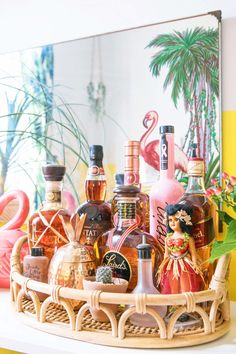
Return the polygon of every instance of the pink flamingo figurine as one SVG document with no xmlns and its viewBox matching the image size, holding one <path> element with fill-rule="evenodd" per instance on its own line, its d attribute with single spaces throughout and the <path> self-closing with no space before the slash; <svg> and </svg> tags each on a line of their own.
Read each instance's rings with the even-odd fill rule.
<svg viewBox="0 0 236 354">
<path fill-rule="evenodd" d="M 10 284 L 10 258 L 13 246 L 17 239 L 23 235 L 24 235 L 24 232 L 18 229 L 23 225 L 28 215 L 29 211 L 29 200 L 27 196 L 24 192 L 19 190 L 17 190 L 4 194 L 0 199 L 0 213 L 1 215 L 6 206 L 12 201 L 16 199 L 18 202 L 18 209 L 16 213 L 12 218 L 12 219 L 5 224 L 0 228 L 0 288 L 9 288 Z M 27 244 L 22 250 L 21 257 L 27 254 L 28 250 Z"/>
<path fill-rule="evenodd" d="M 159 117 L 158 113 L 155 111 L 149 111 L 145 116 L 143 122 L 144 127 L 148 130 L 141 136 L 140 142 L 140 155 L 144 158 L 145 162 L 151 166 L 155 169 L 159 171 L 160 169 L 159 144 L 159 140 L 155 140 L 148 143 L 147 144 L 147 140 L 149 136 L 153 131 L 156 127 L 158 123 Z M 180 170 L 187 173 L 187 167 L 188 159 L 185 153 L 181 150 L 179 146 L 175 144 L 175 152 L 174 150 L 175 158 L 175 168 Z M 151 123 L 149 127 L 149 122 Z"/>
</svg>

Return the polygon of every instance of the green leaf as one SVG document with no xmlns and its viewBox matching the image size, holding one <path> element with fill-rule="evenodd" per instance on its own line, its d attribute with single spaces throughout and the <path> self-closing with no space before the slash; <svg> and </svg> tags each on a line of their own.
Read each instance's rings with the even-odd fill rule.
<svg viewBox="0 0 236 354">
<path fill-rule="evenodd" d="M 209 260 L 211 263 L 215 261 L 215 260 L 228 253 L 235 249 L 236 249 L 236 240 L 229 242 L 222 241 L 224 242 L 215 242 L 213 245 L 210 258 Z"/>
<path fill-rule="evenodd" d="M 216 212 L 218 212 L 220 220 L 224 221 L 227 225 L 229 225 L 231 221 L 235 220 L 229 215 L 229 214 L 224 211 L 219 210 Z"/>
<path fill-rule="evenodd" d="M 229 224 L 227 228 L 227 232 L 226 237 L 224 241 L 217 242 L 217 241 L 213 243 L 213 245 L 210 258 L 210 262 L 212 262 L 223 255 L 228 253 L 235 249 L 236 249 L 236 220 L 232 220 Z"/>
</svg>

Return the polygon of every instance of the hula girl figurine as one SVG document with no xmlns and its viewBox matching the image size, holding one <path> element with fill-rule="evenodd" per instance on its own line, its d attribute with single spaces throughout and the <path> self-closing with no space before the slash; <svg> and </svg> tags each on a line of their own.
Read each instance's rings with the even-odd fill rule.
<svg viewBox="0 0 236 354">
<path fill-rule="evenodd" d="M 164 221 L 167 226 L 167 233 L 165 241 L 165 250 L 164 259 L 160 265 L 159 272 L 160 290 L 162 294 L 174 294 L 186 292 L 196 292 L 204 289 L 204 279 L 200 268 L 197 263 L 197 257 L 194 240 L 191 236 L 192 222 L 191 223 L 192 208 L 188 206 L 179 204 L 169 205 L 165 208 L 166 213 L 166 218 Z"/>
</svg>

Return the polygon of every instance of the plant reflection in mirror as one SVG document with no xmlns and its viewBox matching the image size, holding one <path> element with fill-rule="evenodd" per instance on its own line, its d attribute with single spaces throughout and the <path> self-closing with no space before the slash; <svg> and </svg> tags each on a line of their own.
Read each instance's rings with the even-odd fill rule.
<svg viewBox="0 0 236 354">
<path fill-rule="evenodd" d="M 1 165 L 0 194 L 4 193 L 9 172 L 13 176 L 20 171 L 24 171 L 26 175 L 33 185 L 36 193 L 34 199 L 36 208 L 42 194 L 42 190 L 39 171 L 40 165 L 46 162 L 62 163 L 70 166 L 67 173 L 67 183 L 72 191 L 78 202 L 79 200 L 77 189 L 73 182 L 73 173 L 76 169 L 79 163 L 81 163 L 87 166 L 88 150 L 88 143 L 85 134 L 82 129 L 79 120 L 70 104 L 64 102 L 63 98 L 57 95 L 53 83 L 53 54 L 51 48 L 40 48 L 41 52 L 36 52 L 33 63 L 26 64 L 22 64 L 22 74 L 19 78 L 10 76 L 2 78 L 0 82 L 1 89 L 5 91 L 7 112 L 0 116 L 1 122 L 0 139 L 0 159 Z"/>
</svg>

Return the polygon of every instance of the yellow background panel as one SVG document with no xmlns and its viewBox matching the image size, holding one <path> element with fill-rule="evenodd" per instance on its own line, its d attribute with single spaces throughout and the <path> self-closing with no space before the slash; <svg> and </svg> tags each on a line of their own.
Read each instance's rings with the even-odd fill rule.
<svg viewBox="0 0 236 354">
<path fill-rule="evenodd" d="M 223 171 L 227 172 L 228 174 L 236 176 L 236 111 L 223 111 L 222 125 L 223 135 L 222 133 L 223 141 Z M 232 257 L 230 269 L 230 278 L 229 276 L 230 284 L 230 294 L 231 300 L 236 300 L 236 251 L 232 252 Z"/>
</svg>

